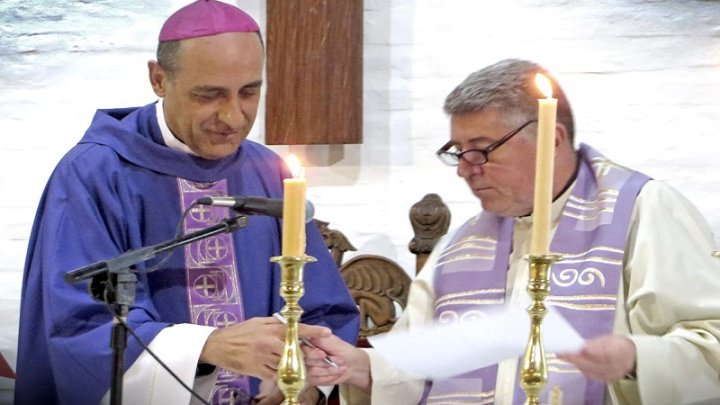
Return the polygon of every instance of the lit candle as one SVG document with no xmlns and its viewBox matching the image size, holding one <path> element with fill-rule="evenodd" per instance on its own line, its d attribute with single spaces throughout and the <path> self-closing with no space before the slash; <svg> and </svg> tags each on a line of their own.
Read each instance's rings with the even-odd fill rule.
<svg viewBox="0 0 720 405">
<path fill-rule="evenodd" d="M 534 199 L 533 218 L 533 228 L 530 255 L 542 255 L 549 254 L 551 219 L 551 213 L 553 177 L 557 99 L 552 97 L 552 87 L 548 78 L 539 73 L 535 77 L 536 84 L 546 97 L 545 99 L 538 99 L 538 124 Z"/>
<path fill-rule="evenodd" d="M 283 218 L 282 247 L 282 256 L 302 256 L 305 252 L 306 242 L 305 223 L 306 201 L 306 180 L 304 177 L 304 171 L 300 164 L 299 160 L 295 155 L 290 155 L 287 162 L 293 174 L 293 178 L 284 179 Z"/>
</svg>

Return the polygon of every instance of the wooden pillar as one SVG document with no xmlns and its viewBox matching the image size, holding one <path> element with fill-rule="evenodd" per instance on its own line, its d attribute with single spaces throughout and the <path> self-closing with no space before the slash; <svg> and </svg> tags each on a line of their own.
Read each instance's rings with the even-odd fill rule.
<svg viewBox="0 0 720 405">
<path fill-rule="evenodd" d="M 266 144 L 350 144 L 362 142 L 362 100 L 363 0 L 267 0 L 267 80 L 265 140 Z"/>
</svg>

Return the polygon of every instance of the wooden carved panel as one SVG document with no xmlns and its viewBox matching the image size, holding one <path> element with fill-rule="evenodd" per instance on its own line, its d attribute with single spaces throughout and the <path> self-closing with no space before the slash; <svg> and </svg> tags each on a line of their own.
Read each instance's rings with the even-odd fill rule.
<svg viewBox="0 0 720 405">
<path fill-rule="evenodd" d="M 404 308 L 406 304 L 411 280 L 402 268 L 393 261 L 387 258 L 375 255 L 361 255 L 353 258 L 343 265 L 340 270 L 341 274 L 353 297 L 359 309 L 360 315 L 360 345 L 364 346 L 368 345 L 362 342 L 363 338 L 389 331 L 399 315 L 395 307 Z"/>
</svg>

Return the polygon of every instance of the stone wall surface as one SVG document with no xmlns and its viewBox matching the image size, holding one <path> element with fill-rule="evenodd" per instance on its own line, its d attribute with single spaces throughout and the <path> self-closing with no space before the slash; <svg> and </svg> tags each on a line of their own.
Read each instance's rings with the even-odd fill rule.
<svg viewBox="0 0 720 405">
<path fill-rule="evenodd" d="M 715 233 L 720 232 L 720 210 L 716 199 L 720 188 L 720 143 L 716 129 L 720 122 L 720 1 L 630 0 L 364 0 L 364 141 L 362 145 L 273 147 L 280 153 L 296 152 L 306 161 L 309 192 L 319 217 L 345 233 L 361 253 L 383 254 L 397 260 L 407 271 L 414 271 L 414 259 L 406 249 L 412 232 L 407 216 L 409 207 L 429 191 L 440 194 L 453 209 L 453 227 L 478 211 L 479 205 L 453 170 L 439 163 L 432 153 L 448 139 L 449 124 L 441 109 L 445 95 L 469 73 L 505 57 L 529 58 L 545 65 L 559 78 L 576 112 L 577 141 L 589 143 L 619 163 L 636 168 L 679 189 L 694 202 L 707 217 Z M 164 18 L 185 1 L 175 0 L 80 0 L 3 0 L 0 6 L 0 180 L 2 218 L 0 225 L 0 350 L 14 366 L 22 267 L 36 204 L 56 161 L 80 138 L 96 108 L 142 105 L 155 99 L 147 81 L 146 61 L 153 58 L 157 33 Z M 265 3 L 261 0 L 236 0 L 265 26 Z M 12 381 L 0 378 L 0 403 L 10 403 Z M 263 141 L 263 107 L 250 138 Z"/>
</svg>

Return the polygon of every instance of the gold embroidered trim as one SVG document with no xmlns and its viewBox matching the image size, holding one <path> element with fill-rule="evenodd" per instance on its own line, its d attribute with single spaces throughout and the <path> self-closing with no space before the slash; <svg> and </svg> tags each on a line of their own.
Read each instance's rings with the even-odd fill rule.
<svg viewBox="0 0 720 405">
<path fill-rule="evenodd" d="M 562 296 L 552 295 L 545 298 L 549 301 L 560 302 L 565 302 L 575 300 L 596 300 L 617 301 L 617 295 L 601 294 L 595 295 L 582 295 Z"/>
<path fill-rule="evenodd" d="M 445 302 L 435 304 L 435 309 L 437 309 L 445 306 L 454 305 L 475 304 L 479 305 L 500 304 L 504 303 L 504 299 L 455 299 L 453 300 L 449 300 Z"/>
<path fill-rule="evenodd" d="M 616 203 L 618 198 L 610 197 L 608 198 L 604 198 L 592 201 L 574 201 L 576 202 L 568 201 L 565 206 L 567 207 L 575 208 L 581 210 L 592 210 L 605 205 L 609 203 Z"/>
<path fill-rule="evenodd" d="M 465 291 L 454 293 L 444 295 L 439 297 L 436 301 L 436 303 L 449 299 L 464 297 L 472 295 L 477 295 L 488 294 L 501 293 L 505 291 L 504 289 L 498 289 L 486 289 Z"/>
<path fill-rule="evenodd" d="M 579 220 L 594 220 L 598 218 L 603 214 L 601 213 L 613 213 L 615 209 L 611 208 L 605 208 L 600 210 L 594 215 L 584 215 L 576 214 L 565 211 L 561 214 L 564 216 Z"/>
<path fill-rule="evenodd" d="M 449 263 L 461 261 L 474 259 L 485 260 L 494 260 L 495 256 L 493 255 L 470 254 L 465 255 L 457 256 L 442 261 L 438 261 L 437 266 L 442 265 Z"/>
<path fill-rule="evenodd" d="M 556 301 L 552 300 L 552 305 L 558 307 L 577 310 L 600 311 L 615 311 L 615 305 L 601 304 L 577 304 L 561 302 Z"/>
</svg>

